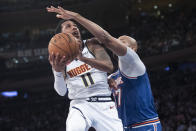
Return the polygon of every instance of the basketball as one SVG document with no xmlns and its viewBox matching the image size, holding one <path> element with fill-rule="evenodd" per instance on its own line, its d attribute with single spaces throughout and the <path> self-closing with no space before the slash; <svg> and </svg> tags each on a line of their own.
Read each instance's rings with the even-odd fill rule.
<svg viewBox="0 0 196 131">
<path fill-rule="evenodd" d="M 72 34 L 68 33 L 59 33 L 55 35 L 54 35 L 51 39 L 49 43 L 48 48 L 49 54 L 52 54 L 52 52 L 55 54 L 59 53 L 60 57 L 65 56 L 67 60 L 71 61 L 76 58 L 79 53 L 79 43 L 78 45 L 76 39 Z"/>
</svg>

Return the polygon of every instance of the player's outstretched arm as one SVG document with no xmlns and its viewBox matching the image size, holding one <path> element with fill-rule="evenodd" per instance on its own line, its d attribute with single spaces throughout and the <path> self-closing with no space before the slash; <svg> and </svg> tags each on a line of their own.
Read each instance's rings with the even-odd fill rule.
<svg viewBox="0 0 196 131">
<path fill-rule="evenodd" d="M 113 37 L 106 31 L 98 25 L 95 23 L 81 16 L 80 14 L 66 10 L 60 7 L 56 8 L 52 6 L 48 8 L 47 9 L 48 12 L 53 12 L 57 13 L 56 17 L 58 18 L 65 19 L 73 19 L 80 23 L 82 25 L 97 38 L 101 41 L 101 43 L 105 44 L 106 47 L 113 51 L 116 55 L 121 56 L 125 55 L 127 50 L 125 45 L 122 44 L 121 41 Z"/>
</svg>

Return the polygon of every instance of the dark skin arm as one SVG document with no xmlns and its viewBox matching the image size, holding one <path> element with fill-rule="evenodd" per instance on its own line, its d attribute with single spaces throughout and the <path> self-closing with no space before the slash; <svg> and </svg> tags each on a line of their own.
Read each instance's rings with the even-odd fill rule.
<svg viewBox="0 0 196 131">
<path fill-rule="evenodd" d="M 95 59 L 91 59 L 79 56 L 78 59 L 79 59 L 84 62 L 90 65 L 91 66 L 96 68 L 102 71 L 109 72 L 107 73 L 112 73 L 114 69 L 112 62 L 109 56 L 101 45 L 100 47 L 100 44 L 97 44 L 98 41 L 96 40 L 97 42 L 96 41 L 95 43 L 95 39 L 92 39 L 88 41 L 87 44 L 88 47 L 95 56 Z M 57 14 L 58 19 L 59 18 L 66 19 L 70 19 L 74 18 L 76 16 L 78 16 L 73 12 L 68 12 L 68 16 L 66 16 L 66 11 L 61 8 L 55 8 L 51 6 L 50 8 L 47 8 L 48 12 L 55 12 L 60 14 Z M 81 22 L 75 19 L 77 21 L 80 23 Z M 63 16 L 58 16 L 61 14 Z M 81 24 L 83 25 L 82 22 Z M 70 15 L 71 17 L 69 17 Z M 73 17 L 71 16 L 75 16 Z"/>
<path fill-rule="evenodd" d="M 78 58 L 82 61 L 88 64 L 92 67 L 94 67 L 102 71 L 109 72 L 107 73 L 112 73 L 114 68 L 111 60 L 109 56 L 105 50 L 99 43 L 95 38 L 91 38 L 93 39 L 89 39 L 86 43 L 90 51 L 95 55 L 95 59 L 91 58 L 88 58 L 80 56 Z"/>
<path fill-rule="evenodd" d="M 82 25 L 97 38 L 102 43 L 108 48 L 115 54 L 118 56 L 122 56 L 126 54 L 127 48 L 121 41 L 117 39 L 112 36 L 106 31 L 98 25 L 95 23 L 83 17 L 79 14 L 71 11 L 66 10 L 60 7 L 56 8 L 52 6 L 48 8 L 47 9 L 48 12 L 53 12 L 57 13 L 56 17 L 59 18 L 67 20 L 69 19 L 73 19 L 80 23 Z"/>
</svg>

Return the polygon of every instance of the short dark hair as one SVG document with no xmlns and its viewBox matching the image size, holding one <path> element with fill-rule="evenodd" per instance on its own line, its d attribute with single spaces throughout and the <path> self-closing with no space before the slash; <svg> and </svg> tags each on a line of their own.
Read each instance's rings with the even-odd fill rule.
<svg viewBox="0 0 196 131">
<path fill-rule="evenodd" d="M 77 21 L 73 20 L 60 20 L 55 30 L 55 34 L 61 33 L 62 27 L 61 26 L 64 22 L 68 21 L 72 21 L 73 22 L 77 24 L 75 25 L 77 25 L 79 30 L 81 30 L 82 27 L 81 24 L 80 25 Z"/>
<path fill-rule="evenodd" d="M 59 21 L 59 22 L 55 30 L 55 34 L 61 33 L 61 29 L 62 29 L 61 25 L 66 21 L 68 20 L 63 20 Z"/>
</svg>

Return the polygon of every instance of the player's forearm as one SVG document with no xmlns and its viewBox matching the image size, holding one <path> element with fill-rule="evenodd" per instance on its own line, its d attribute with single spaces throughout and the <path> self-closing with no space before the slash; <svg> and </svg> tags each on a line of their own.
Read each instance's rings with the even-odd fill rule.
<svg viewBox="0 0 196 131">
<path fill-rule="evenodd" d="M 84 58 L 79 59 L 92 67 L 96 68 L 100 70 L 108 73 L 112 73 L 114 69 L 113 64 L 108 63 L 103 61 L 90 58 L 82 57 Z"/>
<path fill-rule="evenodd" d="M 78 15 L 75 16 L 74 19 L 75 20 L 81 24 L 83 26 L 91 33 L 97 38 L 100 39 L 98 40 L 104 44 L 108 44 L 110 43 L 109 41 L 111 40 L 112 36 L 106 31 L 105 30 L 95 23 L 89 20 L 78 14 Z"/>
<path fill-rule="evenodd" d="M 54 70 L 53 69 L 54 79 L 55 79 L 54 84 L 54 88 L 57 93 L 61 96 L 64 96 L 66 94 L 67 90 L 66 84 L 64 80 L 64 77 L 62 72 L 57 72 Z"/>
<path fill-rule="evenodd" d="M 101 27 L 95 23 L 85 18 L 78 14 L 79 15 L 77 15 L 73 18 L 82 25 L 97 38 L 99 38 L 97 39 L 114 53 L 119 56 L 125 55 L 126 51 L 126 47 L 124 45 L 120 44 L 120 43 L 117 39 L 113 37 L 106 31 Z"/>
</svg>

